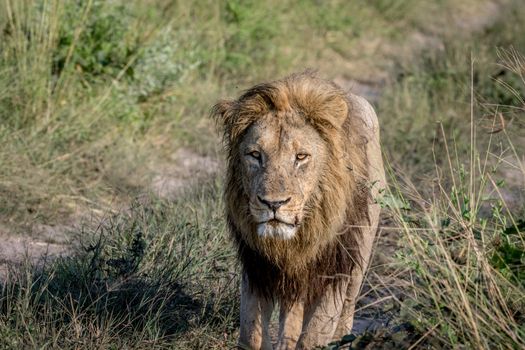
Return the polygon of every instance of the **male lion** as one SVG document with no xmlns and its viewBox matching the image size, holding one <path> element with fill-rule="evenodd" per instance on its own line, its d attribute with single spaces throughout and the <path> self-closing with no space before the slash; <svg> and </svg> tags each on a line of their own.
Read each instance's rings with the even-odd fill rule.
<svg viewBox="0 0 525 350">
<path fill-rule="evenodd" d="M 336 85 L 308 73 L 294 74 L 281 80 L 254 86 L 236 100 L 221 101 L 213 107 L 213 112 L 223 129 L 228 161 L 225 191 L 226 213 L 230 231 L 238 249 L 238 257 L 242 265 L 241 307 L 239 347 L 253 349 L 273 349 L 268 331 L 270 318 L 275 302 L 280 303 L 278 349 L 309 349 L 317 345 L 322 345 L 351 331 L 355 303 L 369 259 L 378 223 L 380 209 L 374 200 L 385 184 L 377 118 L 373 109 L 363 98 L 345 92 Z"/>
</svg>

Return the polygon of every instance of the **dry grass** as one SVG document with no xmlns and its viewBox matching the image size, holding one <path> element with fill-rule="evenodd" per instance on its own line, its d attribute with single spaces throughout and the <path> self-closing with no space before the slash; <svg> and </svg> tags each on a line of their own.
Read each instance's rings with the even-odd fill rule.
<svg viewBox="0 0 525 350">
<path fill-rule="evenodd" d="M 522 95 L 525 90 L 525 61 L 522 55 L 514 49 L 499 51 L 500 66 L 517 77 L 522 87 L 509 88 L 508 93 L 517 98 L 518 104 L 514 106 L 489 105 L 494 112 L 491 124 L 487 124 L 487 118 L 478 119 L 479 111 L 485 111 L 487 101 L 476 94 L 474 81 L 474 62 L 471 61 L 470 104 L 467 138 L 459 131 L 451 137 L 446 133 L 444 123 L 439 123 L 433 143 L 434 172 L 423 178 L 392 170 L 391 192 L 385 203 L 399 239 L 398 260 L 391 267 L 395 272 L 403 293 L 395 289 L 392 295 L 400 304 L 404 321 L 409 320 L 420 336 L 412 341 L 410 348 L 430 346 L 447 348 L 516 349 L 525 344 L 525 264 L 524 206 L 521 200 L 525 186 L 522 130 L 511 130 L 504 120 L 510 117 L 523 118 L 525 110 Z M 380 282 L 377 288 L 393 288 Z M 497 80 L 494 84 L 509 85 Z"/>
</svg>

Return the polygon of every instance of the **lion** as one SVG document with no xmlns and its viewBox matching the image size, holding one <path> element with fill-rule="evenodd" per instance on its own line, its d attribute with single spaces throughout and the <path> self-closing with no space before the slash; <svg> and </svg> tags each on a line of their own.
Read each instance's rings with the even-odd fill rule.
<svg viewBox="0 0 525 350">
<path fill-rule="evenodd" d="M 276 349 L 309 349 L 329 342 L 351 332 L 356 301 L 369 260 L 378 225 L 380 209 L 377 199 L 386 184 L 380 147 L 378 122 L 374 110 L 364 98 L 344 91 L 334 83 L 320 78 L 313 72 L 302 72 L 272 82 L 259 84 L 245 91 L 238 99 L 219 101 L 211 111 L 222 130 L 227 156 L 227 171 L 224 193 L 227 223 L 242 267 L 239 347 L 245 349 L 272 349 L 269 327 L 272 310 L 279 303 L 279 326 Z"/>
</svg>

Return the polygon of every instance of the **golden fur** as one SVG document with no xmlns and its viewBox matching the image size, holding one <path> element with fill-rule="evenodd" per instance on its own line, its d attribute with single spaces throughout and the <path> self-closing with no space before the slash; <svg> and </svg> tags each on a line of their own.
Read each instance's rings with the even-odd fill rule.
<svg viewBox="0 0 525 350">
<path fill-rule="evenodd" d="M 308 72 L 293 75 L 277 81 L 254 86 L 236 100 L 221 101 L 214 106 L 213 113 L 222 129 L 228 156 L 228 164 L 225 191 L 226 212 L 231 233 L 237 245 L 240 259 L 250 289 L 263 299 L 279 301 L 284 308 L 291 308 L 298 300 L 308 306 L 320 297 L 330 285 L 334 293 L 347 286 L 338 275 L 350 275 L 355 266 L 364 268 L 368 260 L 362 258 L 360 244 L 363 234 L 358 227 L 370 224 L 368 206 L 370 198 L 365 126 L 362 118 L 353 115 L 352 105 L 347 94 L 334 84 L 321 79 Z M 261 237 L 257 232 L 256 223 L 250 209 L 250 201 L 256 189 L 244 178 L 246 172 L 242 167 L 245 158 L 240 149 L 251 128 L 257 127 L 263 118 L 269 123 L 282 125 L 286 129 L 288 120 L 304 120 L 309 127 L 313 127 L 323 141 L 323 167 L 320 175 L 314 178 L 308 177 L 300 181 L 310 181 L 313 189 L 301 205 L 303 218 L 294 237 L 286 240 L 272 237 Z M 283 176 L 277 180 L 283 182 L 280 188 L 291 186 Z"/>
<path fill-rule="evenodd" d="M 363 198 L 354 196 L 356 192 L 363 191 L 366 187 L 358 185 L 360 180 L 362 185 L 367 178 L 366 162 L 361 131 L 362 121 L 349 118 L 346 96 L 342 90 L 332 84 L 308 74 L 297 74 L 276 82 L 258 85 L 247 91 L 237 101 L 223 101 L 214 106 L 214 114 L 219 117 L 224 129 L 225 140 L 228 148 L 228 172 L 225 196 L 228 214 L 248 246 L 274 261 L 276 265 L 283 268 L 300 270 L 319 253 L 324 246 L 335 239 L 345 223 L 356 223 L 366 211 L 366 206 L 354 202 Z M 300 233 L 301 239 L 292 241 L 261 240 L 255 233 L 246 207 L 239 208 L 245 197 L 242 184 L 238 147 L 244 131 L 262 115 L 273 112 L 277 118 L 286 116 L 291 111 L 299 113 L 315 127 L 328 145 L 330 159 L 325 170 L 326 175 L 318 184 L 320 191 L 309 206 L 313 209 Z M 348 218 L 345 212 L 354 217 Z"/>
</svg>

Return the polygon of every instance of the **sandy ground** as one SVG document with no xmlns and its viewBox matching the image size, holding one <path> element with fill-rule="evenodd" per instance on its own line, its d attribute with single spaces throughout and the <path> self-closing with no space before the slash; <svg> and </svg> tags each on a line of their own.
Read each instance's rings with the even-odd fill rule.
<svg viewBox="0 0 525 350">
<path fill-rule="evenodd" d="M 69 249 L 69 244 L 67 232 L 71 227 L 61 226 L 57 226 L 37 225 L 32 230 L 33 232 L 29 235 L 13 234 L 6 229 L 0 226 L 0 239 L 2 243 L 0 246 L 0 280 L 7 278 L 9 271 L 9 267 L 28 262 L 35 265 L 41 265 L 47 261 L 63 254 L 67 254 Z"/>
</svg>

